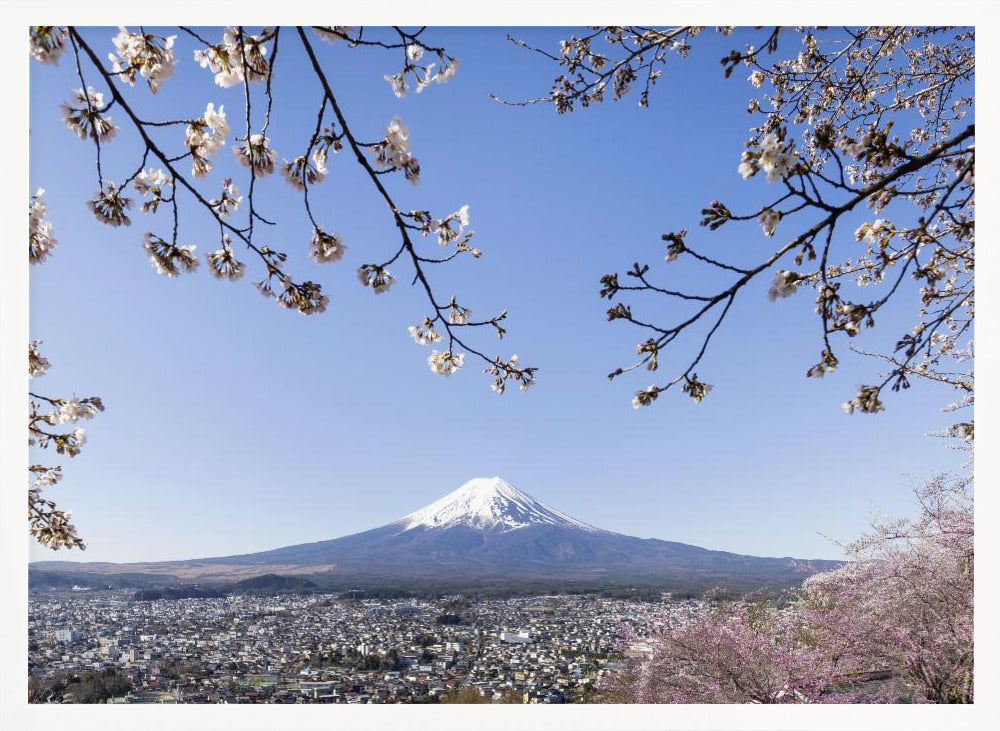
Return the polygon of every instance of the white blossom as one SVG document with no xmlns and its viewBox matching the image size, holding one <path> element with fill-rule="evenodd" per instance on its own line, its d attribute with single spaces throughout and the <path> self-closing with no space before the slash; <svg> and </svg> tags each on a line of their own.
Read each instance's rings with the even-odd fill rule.
<svg viewBox="0 0 1000 731">
<path fill-rule="evenodd" d="M 44 189 L 39 188 L 29 203 L 29 261 L 33 264 L 42 262 L 48 257 L 57 242 L 52 233 L 52 223 L 44 218 L 47 210 L 43 197 Z"/>
<path fill-rule="evenodd" d="M 88 86 L 86 92 L 82 89 L 74 89 L 72 93 L 73 99 L 72 103 L 62 103 L 61 108 L 64 121 L 68 128 L 82 139 L 90 138 L 96 141 L 107 142 L 115 136 L 120 129 L 113 123 L 112 117 L 103 117 L 100 112 L 104 109 L 103 94 Z"/>
<path fill-rule="evenodd" d="M 647 389 L 638 391 L 632 401 L 632 405 L 634 409 L 638 409 L 641 407 L 650 405 L 653 401 L 657 399 L 659 395 L 659 388 L 654 384 Z"/>
<path fill-rule="evenodd" d="M 94 198 L 87 202 L 87 206 L 101 222 L 117 227 L 122 225 L 131 226 L 131 221 L 126 212 L 132 205 L 131 199 L 121 195 L 121 189 L 115 186 L 113 182 L 107 181 L 104 189 L 97 192 Z"/>
<path fill-rule="evenodd" d="M 778 181 L 791 171 L 797 162 L 797 158 L 785 149 L 785 147 L 774 133 L 768 133 L 760 142 L 761 151 L 758 161 L 760 167 L 765 173 L 769 183 Z"/>
<path fill-rule="evenodd" d="M 857 141 L 850 137 L 841 137 L 837 143 L 842 152 L 855 159 L 860 158 L 864 152 L 867 144 L 865 140 Z"/>
<path fill-rule="evenodd" d="M 441 334 L 436 331 L 431 320 L 425 317 L 423 323 L 418 326 L 410 326 L 408 330 L 411 336 L 417 344 L 425 346 L 434 343 L 440 342 L 442 338 Z"/>
<path fill-rule="evenodd" d="M 763 211 L 758 217 L 758 221 L 767 237 L 773 237 L 777 226 L 781 218 L 781 213 L 769 208 Z"/>
<path fill-rule="evenodd" d="M 381 170 L 403 170 L 407 180 L 416 185 L 419 179 L 420 168 L 417 159 L 411 154 L 410 149 L 409 130 L 398 116 L 393 118 L 390 124 L 386 127 L 384 140 L 373 147 L 375 158 L 375 166 Z"/>
<path fill-rule="evenodd" d="M 785 298 L 795 294 L 800 279 L 798 274 L 785 270 L 780 270 L 776 274 L 768 293 L 768 299 L 772 302 L 779 298 Z"/>
<path fill-rule="evenodd" d="M 468 205 L 463 205 L 459 210 L 450 214 L 443 219 L 428 222 L 423 232 L 425 236 L 428 232 L 437 232 L 438 242 L 441 246 L 447 246 L 450 242 L 461 239 L 460 245 L 468 241 L 474 233 L 470 230 L 466 234 L 465 230 L 470 221 Z M 457 229 L 452 227 L 453 222 L 457 224 Z"/>
<path fill-rule="evenodd" d="M 244 276 L 246 265 L 235 258 L 230 244 L 227 239 L 220 250 L 206 254 L 206 258 L 211 274 L 217 279 L 225 279 L 229 281 L 236 281 Z"/>
<path fill-rule="evenodd" d="M 172 185 L 172 178 L 161 169 L 148 168 L 140 171 L 133 182 L 133 186 L 140 194 L 153 196 L 151 200 L 144 201 L 141 207 L 142 213 L 155 212 L 163 197 L 166 187 Z"/>
<path fill-rule="evenodd" d="M 175 61 L 172 49 L 176 36 L 165 37 L 161 46 L 156 37 L 150 34 L 131 33 L 124 27 L 119 26 L 119 33 L 112 39 L 119 56 L 109 54 L 113 72 L 122 80 L 134 86 L 137 71 L 147 82 L 152 92 L 156 93 L 163 81 L 172 75 Z"/>
<path fill-rule="evenodd" d="M 215 74 L 215 83 L 221 87 L 226 88 L 242 83 L 245 79 L 252 82 L 266 79 L 269 71 L 266 58 L 268 51 L 264 37 L 270 35 L 266 28 L 263 36 L 255 36 L 244 33 L 241 45 L 238 28 L 227 27 L 220 43 L 194 51 L 194 58 L 202 68 L 207 68 Z"/>
<path fill-rule="evenodd" d="M 222 193 L 220 197 L 211 199 L 209 202 L 210 207 L 221 217 L 227 217 L 230 213 L 239 209 L 242 200 L 237 187 L 231 178 L 226 178 L 223 183 Z"/>
<path fill-rule="evenodd" d="M 283 275 L 279 278 L 283 286 L 283 291 L 274 298 L 280 306 L 290 309 L 295 309 L 304 314 L 309 315 L 324 312 L 329 304 L 329 297 L 323 294 L 321 286 L 313 282 L 305 282 L 298 284 L 292 282 L 289 276 Z M 265 293 L 264 289 L 260 290 Z"/>
<path fill-rule="evenodd" d="M 212 165 L 208 158 L 213 157 L 224 144 L 230 130 L 226 117 L 223 104 L 216 111 L 213 103 L 209 102 L 203 117 L 189 124 L 186 129 L 185 145 L 191 150 L 192 158 L 192 172 L 195 177 L 203 177 L 211 171 Z"/>
<path fill-rule="evenodd" d="M 254 176 L 260 178 L 273 173 L 277 152 L 269 147 L 270 139 L 260 134 L 253 134 L 241 144 L 232 147 L 234 155 L 239 163 L 246 167 L 252 167 Z"/>
<path fill-rule="evenodd" d="M 214 138 L 215 149 L 218 149 L 223 143 L 230 130 L 224 110 L 224 105 L 220 105 L 219 109 L 215 110 L 213 103 L 208 102 L 203 118 L 211 130 Z"/>
<path fill-rule="evenodd" d="M 893 230 L 891 225 L 886 219 L 878 219 L 871 223 L 864 223 L 856 229 L 854 233 L 856 240 L 871 243 L 875 243 L 881 238 L 881 234 Z"/>
<path fill-rule="evenodd" d="M 29 50 L 31 57 L 42 63 L 56 65 L 65 47 L 66 32 L 63 28 L 55 26 L 29 26 Z"/>
<path fill-rule="evenodd" d="M 297 190 L 304 191 L 308 185 L 313 185 L 323 181 L 326 174 L 325 168 L 321 170 L 311 164 L 309 160 L 305 155 L 300 155 L 290 162 L 286 161 L 283 165 L 281 171 L 287 183 Z"/>
<path fill-rule="evenodd" d="M 41 469 L 37 467 L 33 468 L 35 475 L 35 479 L 34 486 L 39 489 L 55 485 L 62 479 L 61 467 L 57 466 Z"/>
<path fill-rule="evenodd" d="M 325 176 L 328 172 L 327 166 L 328 152 L 327 148 L 317 147 L 312 151 L 312 159 L 313 165 L 318 172 Z"/>
<path fill-rule="evenodd" d="M 416 89 L 416 93 L 420 93 L 432 83 L 436 79 L 436 75 L 433 70 L 436 64 L 432 63 L 424 67 L 416 67 L 414 71 L 417 83 Z"/>
<path fill-rule="evenodd" d="M 884 410 L 884 406 L 879 397 L 879 388 L 859 385 L 857 394 L 854 399 L 843 403 L 841 406 L 845 413 L 852 414 L 856 411 L 863 413 L 877 413 Z"/>
<path fill-rule="evenodd" d="M 314 228 L 313 235 L 310 241 L 309 256 L 317 263 L 321 264 L 339 261 L 343 256 L 347 248 L 339 235 L 325 232 L 318 228 Z"/>
<path fill-rule="evenodd" d="M 746 180 L 755 175 L 759 168 L 756 161 L 756 157 L 748 151 L 744 151 L 741 156 L 741 162 L 738 168 L 738 173 Z"/>
<path fill-rule="evenodd" d="M 361 266 L 357 271 L 359 282 L 366 287 L 371 287 L 375 294 L 380 294 L 388 291 L 391 286 L 395 281 L 394 276 L 385 268 L 375 265 L 370 265 L 366 264 Z"/>
<path fill-rule="evenodd" d="M 342 40 L 345 36 L 349 37 L 354 30 L 354 26 L 332 26 L 328 29 L 314 26 L 313 31 L 320 39 L 328 43 L 333 43 L 337 41 Z"/>
<path fill-rule="evenodd" d="M 198 268 L 199 261 L 194 252 L 196 245 L 178 246 L 174 245 L 151 233 L 145 233 L 143 248 L 147 251 L 152 265 L 159 274 L 169 277 L 174 277 L 183 272 L 192 272 Z"/>
<path fill-rule="evenodd" d="M 463 325 L 467 324 L 468 320 L 472 313 L 471 309 L 459 306 L 453 301 L 450 306 L 449 321 L 452 324 Z"/>
<path fill-rule="evenodd" d="M 437 73 L 434 79 L 436 83 L 443 84 L 451 80 L 454 76 L 460 64 L 459 60 L 455 58 L 446 58 L 444 62 L 445 64 L 443 69 Z"/>
<path fill-rule="evenodd" d="M 94 398 L 82 402 L 74 398 L 70 398 L 63 401 L 59 406 L 58 410 L 49 415 L 49 422 L 53 424 L 72 423 L 82 419 L 90 419 L 104 409 L 100 399 Z"/>
<path fill-rule="evenodd" d="M 464 354 L 460 353 L 454 355 L 450 349 L 445 351 L 441 351 L 433 350 L 431 354 L 428 358 L 428 363 L 431 371 L 437 374 L 449 376 L 463 366 L 464 358 Z"/>
<path fill-rule="evenodd" d="M 77 456 L 81 450 L 81 446 L 86 443 L 85 429 L 77 426 L 69 436 L 65 449 L 66 454 L 71 457 Z M 67 519 L 70 514 L 66 513 Z"/>
<path fill-rule="evenodd" d="M 398 98 L 404 97 L 408 89 L 408 86 L 404 75 L 402 72 L 394 75 L 385 75 L 384 78 L 390 85 L 395 96 Z"/>
<path fill-rule="evenodd" d="M 424 53 L 424 49 L 422 45 L 415 43 L 407 46 L 406 50 L 407 58 L 412 62 L 418 62 L 422 57 Z"/>
<path fill-rule="evenodd" d="M 38 340 L 33 340 L 29 342 L 29 363 L 28 367 L 29 377 L 33 378 L 37 378 L 45 375 L 50 366 L 50 362 L 39 352 L 38 347 L 42 341 Z"/>
</svg>

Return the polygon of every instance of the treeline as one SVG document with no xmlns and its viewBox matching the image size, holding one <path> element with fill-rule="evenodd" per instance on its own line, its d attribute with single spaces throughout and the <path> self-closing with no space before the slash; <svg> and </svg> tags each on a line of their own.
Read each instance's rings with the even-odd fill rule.
<svg viewBox="0 0 1000 731">
<path fill-rule="evenodd" d="M 561 595 L 590 596 L 656 603 L 665 592 L 677 599 L 697 598 L 717 586 L 717 582 L 704 578 L 681 581 L 664 581 L 640 578 L 606 579 L 599 581 L 501 577 L 438 579 L 403 579 L 380 576 L 362 577 L 336 577 L 325 573 L 307 576 L 267 574 L 232 583 L 180 583 L 173 577 L 138 574 L 105 575 L 31 570 L 28 575 L 31 588 L 66 588 L 75 585 L 106 589 L 136 587 L 133 598 L 138 601 L 196 598 L 216 598 L 238 594 L 338 594 L 342 600 L 436 600 L 455 594 L 472 601 L 543 595 Z M 735 597 L 750 591 L 779 591 L 790 586 L 781 582 L 769 585 L 752 582 L 725 584 L 726 593 Z"/>
<path fill-rule="evenodd" d="M 105 703 L 109 698 L 123 696 L 133 689 L 132 679 L 120 674 L 115 668 L 107 668 L 102 671 L 89 670 L 81 674 L 59 673 L 44 681 L 33 676 L 29 677 L 28 688 L 29 703 L 58 703 L 62 702 L 85 703 Z"/>
</svg>

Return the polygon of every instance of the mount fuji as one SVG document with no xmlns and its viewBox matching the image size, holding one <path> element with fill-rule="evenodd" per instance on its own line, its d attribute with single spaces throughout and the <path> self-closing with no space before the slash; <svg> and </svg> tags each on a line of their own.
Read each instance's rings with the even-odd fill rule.
<svg viewBox="0 0 1000 731">
<path fill-rule="evenodd" d="M 681 543 L 623 535 L 591 526 L 543 503 L 498 477 L 472 479 L 448 495 L 395 521 L 367 531 L 330 540 L 290 546 L 257 553 L 206 559 L 139 564 L 87 564 L 64 562 L 40 562 L 31 565 L 33 569 L 92 571 L 106 574 L 127 571 L 203 581 L 240 579 L 267 573 L 296 574 L 335 580 L 370 579 L 549 579 L 610 582 L 648 580 L 727 585 L 757 585 L 800 581 L 810 574 L 839 564 L 833 561 L 757 557 L 706 549 Z"/>
</svg>

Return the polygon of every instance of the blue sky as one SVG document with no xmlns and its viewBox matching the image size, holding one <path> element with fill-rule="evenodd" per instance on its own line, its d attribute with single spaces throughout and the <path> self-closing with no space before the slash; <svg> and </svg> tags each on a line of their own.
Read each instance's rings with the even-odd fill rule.
<svg viewBox="0 0 1000 731">
<path fill-rule="evenodd" d="M 447 493 L 472 477 L 498 474 L 551 506 L 606 529 L 751 554 L 837 558 L 841 551 L 824 536 L 848 539 L 863 531 L 874 508 L 890 515 L 911 513 L 913 480 L 958 466 L 963 458 L 925 434 L 950 422 L 939 410 L 952 394 L 918 384 L 876 417 L 845 415 L 839 407 L 878 367 L 842 348 L 840 371 L 820 382 L 802 375 L 821 349 L 809 294 L 769 303 L 766 281 L 745 291 L 697 372 L 716 388 L 700 406 L 672 393 L 638 412 L 629 405 L 634 391 L 653 382 L 645 372 L 608 384 L 604 374 L 628 361 L 642 335 L 622 323 L 606 323 L 597 279 L 636 260 L 651 262 L 660 281 L 707 287 L 699 269 L 663 265 L 662 233 L 686 227 L 703 250 L 722 258 L 756 255 L 772 244 L 753 223 L 709 233 L 697 227 L 699 209 L 716 197 L 735 210 L 753 209 L 770 191 L 760 177 L 745 183 L 735 171 L 750 121 L 744 109 L 751 90 L 739 73 L 724 82 L 717 59 L 744 39 L 701 38 L 687 61 L 672 61 L 647 110 L 632 98 L 559 117 L 550 106 L 506 107 L 488 99 L 489 91 L 514 100 L 546 93 L 556 70 L 547 62 L 506 42 L 501 29 L 431 29 L 425 37 L 463 62 L 453 82 L 398 100 L 381 77 L 399 69 L 394 54 L 316 44 L 353 129 L 373 140 L 395 114 L 405 119 L 423 170 L 419 187 L 394 178 L 387 183 L 402 208 L 427 208 L 441 215 L 468 203 L 482 259 L 456 262 L 430 272 L 439 296 L 456 295 L 479 316 L 509 308 L 509 334 L 498 352 L 541 368 L 533 390 L 496 396 L 475 360 L 449 379 L 432 374 L 405 329 L 428 313 L 424 298 L 401 267 L 395 288 L 378 298 L 358 285 L 354 271 L 360 263 L 387 258 L 398 244 L 392 221 L 378 195 L 346 153 L 331 160 L 329 178 L 315 190 L 321 220 L 350 247 L 343 261 L 319 267 L 305 257 L 309 228 L 295 194 L 277 174 L 258 183 L 263 214 L 279 221 L 272 246 L 288 252 L 291 272 L 322 282 L 333 299 L 327 313 L 306 318 L 263 300 L 248 282 L 217 282 L 205 271 L 171 280 L 155 274 L 141 246 L 144 231 L 169 232 L 169 212 L 148 219 L 135 211 L 131 228 L 103 227 L 83 205 L 96 189 L 92 147 L 65 129 L 58 106 L 79 83 L 69 55 L 56 68 L 31 64 L 29 193 L 43 186 L 58 244 L 50 260 L 30 271 L 30 331 L 54 367 L 31 388 L 50 395 L 102 395 L 108 410 L 87 425 L 88 443 L 50 495 L 72 514 L 90 548 L 82 554 L 31 549 L 31 557 L 131 561 L 227 555 L 340 536 L 388 522 Z M 283 158 L 303 152 L 320 98 L 293 33 L 281 37 L 270 138 Z M 192 59 L 183 38 L 175 75 L 155 98 L 142 86 L 125 92 L 148 116 L 196 117 L 208 101 L 225 104 L 235 134 L 241 132 L 242 88 L 220 89 Z M 106 149 L 105 171 L 119 180 L 134 170 L 139 149 L 122 113 L 111 112 L 123 131 Z M 860 347 L 883 347 L 906 327 L 914 299 L 906 292 Z M 203 252 L 218 247 L 211 227 L 188 204 L 180 237 Z M 213 180 L 232 173 L 245 191 L 246 173 L 223 150 Z M 566 29 L 519 31 L 537 45 L 554 48 Z M 631 299 L 635 313 L 665 317 L 667 302 Z M 100 53 L 111 51 L 112 28 L 87 34 Z M 690 353 L 690 343 L 661 362 L 662 379 Z M 476 341 L 493 354 L 497 342 L 485 333 Z"/>
</svg>

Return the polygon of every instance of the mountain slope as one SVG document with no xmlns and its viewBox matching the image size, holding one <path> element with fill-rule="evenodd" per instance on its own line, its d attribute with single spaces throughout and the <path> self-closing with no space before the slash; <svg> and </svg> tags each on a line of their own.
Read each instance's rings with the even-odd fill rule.
<svg viewBox="0 0 1000 731">
<path fill-rule="evenodd" d="M 655 539 L 642 539 L 596 528 L 549 507 L 499 477 L 473 479 L 445 497 L 382 527 L 336 539 L 217 560 L 229 563 L 292 564 L 324 566 L 337 573 L 373 572 L 430 576 L 478 575 L 629 576 L 689 577 L 701 574 L 803 577 L 814 571 L 835 566 L 835 562 L 753 557 Z"/>
<path fill-rule="evenodd" d="M 242 577 L 259 573 L 310 573 L 342 576 L 423 577 L 454 578 L 459 577 L 564 578 L 634 578 L 731 582 L 797 581 L 816 571 L 836 566 L 837 562 L 747 556 L 654 539 L 642 539 L 598 529 L 546 505 L 498 477 L 473 479 L 448 495 L 387 525 L 344 537 L 237 556 L 138 565 L 144 570 L 217 576 L 229 573 Z M 87 564 L 67 564 L 81 571 Z M 55 568 L 40 562 L 34 568 Z"/>
</svg>

